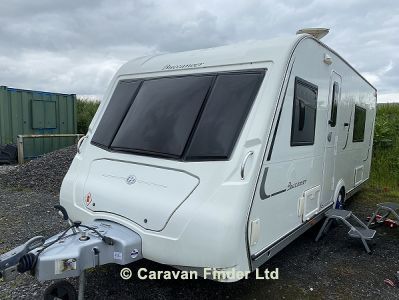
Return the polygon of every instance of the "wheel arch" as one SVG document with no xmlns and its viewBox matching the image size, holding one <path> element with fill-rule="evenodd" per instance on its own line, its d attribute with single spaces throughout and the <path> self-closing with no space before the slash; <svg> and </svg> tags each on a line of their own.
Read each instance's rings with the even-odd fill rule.
<svg viewBox="0 0 399 300">
<path fill-rule="evenodd" d="M 343 190 L 344 200 L 345 202 L 346 198 L 346 192 L 345 183 L 343 179 L 340 179 L 337 184 L 335 189 L 334 196 L 334 207 L 335 207 L 338 196 L 341 191 L 342 190 Z"/>
</svg>

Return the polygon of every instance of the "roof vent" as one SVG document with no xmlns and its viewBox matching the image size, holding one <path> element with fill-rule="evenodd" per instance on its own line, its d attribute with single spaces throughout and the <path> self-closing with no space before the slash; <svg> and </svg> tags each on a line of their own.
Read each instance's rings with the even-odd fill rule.
<svg viewBox="0 0 399 300">
<path fill-rule="evenodd" d="M 327 28 L 305 28 L 297 31 L 296 34 L 309 34 L 313 36 L 315 38 L 319 40 L 325 36 L 329 33 L 329 29 Z"/>
</svg>

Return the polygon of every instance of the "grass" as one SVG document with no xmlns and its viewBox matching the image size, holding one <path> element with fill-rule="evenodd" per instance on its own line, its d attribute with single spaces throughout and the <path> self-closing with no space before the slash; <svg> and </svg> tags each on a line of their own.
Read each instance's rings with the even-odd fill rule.
<svg viewBox="0 0 399 300">
<path fill-rule="evenodd" d="M 78 98 L 77 101 L 77 125 L 78 133 L 85 134 L 86 134 L 91 121 L 93 118 L 97 110 L 100 103 L 99 101 L 95 101 L 88 99 L 82 98 Z"/>
<path fill-rule="evenodd" d="M 368 183 L 368 188 L 369 192 L 381 193 L 382 192 L 388 197 L 399 199 L 399 140 L 398 136 L 399 130 L 399 103 L 395 103 L 391 104 L 380 104 L 377 108 L 377 114 L 375 127 L 373 153 L 370 179 Z"/>
</svg>

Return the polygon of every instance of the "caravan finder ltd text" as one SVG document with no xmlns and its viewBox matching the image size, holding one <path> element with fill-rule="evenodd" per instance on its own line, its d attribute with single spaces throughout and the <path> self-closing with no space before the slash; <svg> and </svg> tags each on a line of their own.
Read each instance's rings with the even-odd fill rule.
<svg viewBox="0 0 399 300">
<path fill-rule="evenodd" d="M 212 280 L 221 281 L 239 280 L 244 279 L 248 279 L 251 272 L 249 271 L 239 271 L 234 268 L 227 270 L 220 270 L 213 268 L 204 268 L 202 272 L 197 271 L 193 270 L 192 271 L 180 270 L 174 270 L 154 271 L 148 270 L 145 268 L 141 268 L 137 270 L 137 275 L 138 279 L 143 280 L 160 280 L 183 279 L 181 280 L 197 279 L 201 277 Z M 275 280 L 279 279 L 279 269 L 277 268 L 271 271 L 268 268 L 262 271 L 257 268 L 255 271 L 255 279 L 268 280 Z M 131 279 L 133 275 L 132 271 L 128 268 L 124 268 L 120 271 L 120 275 L 122 279 L 127 280 Z"/>
</svg>

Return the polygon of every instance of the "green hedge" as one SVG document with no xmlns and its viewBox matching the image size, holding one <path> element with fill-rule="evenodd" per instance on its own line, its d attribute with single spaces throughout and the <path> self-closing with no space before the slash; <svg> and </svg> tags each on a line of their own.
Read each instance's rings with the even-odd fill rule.
<svg viewBox="0 0 399 300">
<path fill-rule="evenodd" d="M 100 103 L 99 101 L 94 101 L 89 99 L 79 98 L 77 100 L 77 127 L 78 133 L 85 134 L 86 134 L 91 121 L 93 118 L 97 110 Z"/>
<path fill-rule="evenodd" d="M 374 187 L 389 189 L 395 191 L 399 191 L 399 122 L 399 103 L 394 103 L 390 104 L 379 104 L 377 107 L 377 112 L 374 137 L 373 157 L 370 180 L 370 184 Z"/>
</svg>

